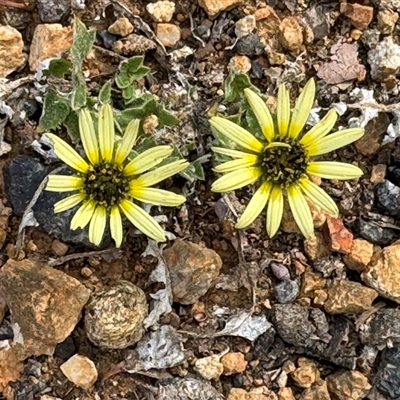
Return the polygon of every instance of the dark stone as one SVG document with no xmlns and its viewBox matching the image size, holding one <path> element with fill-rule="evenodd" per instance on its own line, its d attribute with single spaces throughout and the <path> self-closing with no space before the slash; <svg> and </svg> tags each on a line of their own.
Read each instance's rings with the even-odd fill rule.
<svg viewBox="0 0 400 400">
<path fill-rule="evenodd" d="M 31 200 L 40 183 L 49 172 L 50 168 L 45 166 L 37 159 L 31 156 L 23 155 L 15 158 L 5 165 L 3 169 L 5 194 L 11 205 L 15 214 L 21 217 L 27 206 Z M 65 242 L 84 244 L 90 247 L 93 247 L 88 238 L 87 229 L 78 229 L 74 231 L 70 230 L 70 223 L 72 218 L 79 206 L 61 213 L 54 214 L 53 207 L 56 202 L 69 195 L 68 193 L 57 193 L 44 190 L 39 197 L 33 208 L 34 215 L 40 227 L 49 234 Z M 60 174 L 65 174 L 72 173 L 66 167 Z"/>
<path fill-rule="evenodd" d="M 3 320 L 2 324 L 0 326 L 0 341 L 4 340 L 13 339 L 14 337 L 14 333 L 11 325 L 7 320 Z"/>
<path fill-rule="evenodd" d="M 259 350 L 254 358 L 261 361 L 261 366 L 263 370 L 269 370 L 275 368 L 280 368 L 284 362 L 288 360 L 294 353 L 294 347 L 290 346 L 284 342 L 280 337 L 276 337 L 273 343 L 269 348 L 268 351 L 263 351 L 262 347 L 260 346 Z"/>
<path fill-rule="evenodd" d="M 233 387 L 238 388 L 242 388 L 244 386 L 245 380 L 244 376 L 241 374 L 237 374 L 233 376 L 232 381 Z"/>
<path fill-rule="evenodd" d="M 297 304 L 276 304 L 274 307 L 273 323 L 277 332 L 285 342 L 294 345 L 308 347 L 314 345 L 315 342 L 316 328 L 309 318 L 309 308 L 304 307 Z"/>
<path fill-rule="evenodd" d="M 377 208 L 385 215 L 388 215 L 396 218 L 400 218 L 400 188 L 389 181 L 385 180 L 377 184 L 375 188 L 375 200 Z"/>
<path fill-rule="evenodd" d="M 320 310 L 301 306 L 297 304 L 276 304 L 273 310 L 274 314 L 272 320 L 279 336 L 287 343 L 294 346 L 294 353 L 300 354 L 328 361 L 343 368 L 353 369 L 356 364 L 357 355 L 356 350 L 360 345 L 354 326 L 349 319 L 339 317 L 333 318 L 329 325 L 324 313 Z"/>
<path fill-rule="evenodd" d="M 255 342 L 254 347 L 253 354 L 253 358 L 259 360 L 264 360 L 266 359 L 270 349 L 273 344 L 275 340 L 276 333 L 275 329 L 271 326 L 266 332 L 259 336 Z"/>
<path fill-rule="evenodd" d="M 71 337 L 67 337 L 64 341 L 58 344 L 55 349 L 54 355 L 64 360 L 66 360 L 73 356 L 76 352 L 76 347 L 74 342 L 72 338 Z"/>
<path fill-rule="evenodd" d="M 203 24 L 201 25 L 200 25 L 194 29 L 194 33 L 203 40 L 206 41 L 207 41 L 211 34 L 211 32 L 208 26 Z"/>
<path fill-rule="evenodd" d="M 330 26 L 328 16 L 330 13 L 329 5 L 321 5 L 317 4 L 312 7 L 306 12 L 306 19 L 309 25 L 313 31 L 315 39 L 318 40 L 322 39 L 327 36 L 330 30 Z"/>
<path fill-rule="evenodd" d="M 361 237 L 372 243 L 377 245 L 381 245 L 385 246 L 390 244 L 396 240 L 398 236 L 398 233 L 392 229 L 379 226 L 378 224 L 372 221 L 365 221 L 360 218 L 356 222 L 355 227 Z"/>
<path fill-rule="evenodd" d="M 261 79 L 262 78 L 264 74 L 264 70 L 262 65 L 259 62 L 255 61 L 251 61 L 251 72 L 253 76 L 257 79 Z"/>
<path fill-rule="evenodd" d="M 13 212 L 17 215 L 21 217 L 32 198 L 39 185 L 50 171 L 50 167 L 45 167 L 40 161 L 33 157 L 22 155 L 24 156 L 18 156 L 5 165 L 3 169 L 5 192 L 6 198 L 12 204 Z"/>
<path fill-rule="evenodd" d="M 374 385 L 378 390 L 380 392 L 389 397 L 385 397 L 385 399 L 390 400 L 398 400 L 400 397 L 400 343 L 396 343 L 392 348 L 387 349 L 381 362 L 379 366 L 378 371 L 374 379 Z"/>
<path fill-rule="evenodd" d="M 400 168 L 396 166 L 392 166 L 388 168 L 386 177 L 390 182 L 399 187 L 400 187 Z"/>
<path fill-rule="evenodd" d="M 36 2 L 40 18 L 43 23 L 52 23 L 59 22 L 67 13 L 71 8 L 70 4 L 71 2 L 67 0 L 38 0 Z"/>
<path fill-rule="evenodd" d="M 116 41 L 118 40 L 117 36 L 112 34 L 106 30 L 102 30 L 97 32 L 98 36 L 102 39 L 104 45 L 107 49 L 111 49 Z"/>
<path fill-rule="evenodd" d="M 263 53 L 264 51 L 264 46 L 261 42 L 259 37 L 255 34 L 249 34 L 239 39 L 236 45 L 236 52 L 241 55 L 252 56 L 259 55 Z"/>
<path fill-rule="evenodd" d="M 276 297 L 279 303 L 284 304 L 293 302 L 297 297 L 299 293 L 299 286 L 297 282 L 295 281 L 289 280 L 285 280 L 275 286 L 274 290 L 275 290 Z"/>
<path fill-rule="evenodd" d="M 362 336 L 362 342 L 370 346 L 379 347 L 387 345 L 388 341 L 395 342 L 400 342 L 400 309 L 382 309 L 377 311 L 371 319 L 366 323 L 366 327 Z"/>
</svg>

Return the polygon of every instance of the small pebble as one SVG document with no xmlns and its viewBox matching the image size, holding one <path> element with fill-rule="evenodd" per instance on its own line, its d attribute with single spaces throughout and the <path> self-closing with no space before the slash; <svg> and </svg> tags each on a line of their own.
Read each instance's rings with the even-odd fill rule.
<svg viewBox="0 0 400 400">
<path fill-rule="evenodd" d="M 243 354 L 239 352 L 230 352 L 223 356 L 220 361 L 222 363 L 223 367 L 223 374 L 226 375 L 231 375 L 244 372 L 246 369 L 248 363 L 245 359 Z"/>
<path fill-rule="evenodd" d="M 171 1 L 165 1 L 161 0 L 154 3 L 149 3 L 145 6 L 152 19 L 156 22 L 170 22 L 172 18 L 175 11 L 175 3 Z"/>
<path fill-rule="evenodd" d="M 299 293 L 299 286 L 296 281 L 288 280 L 284 280 L 284 281 L 275 286 L 275 288 L 274 288 L 277 299 L 279 303 L 284 304 L 292 302 L 296 299 Z"/>
<path fill-rule="evenodd" d="M 88 267 L 83 267 L 81 270 L 81 276 L 86 277 L 84 278 L 89 278 L 93 273 L 93 271 Z"/>
<path fill-rule="evenodd" d="M 69 249 L 69 246 L 57 239 L 55 239 L 54 241 L 53 239 L 51 246 L 52 250 L 57 256 L 61 257 L 66 255 Z"/>
<path fill-rule="evenodd" d="M 130 22 L 126 17 L 121 17 L 116 20 L 113 24 L 109 26 L 108 31 L 109 32 L 115 35 L 119 35 L 123 37 L 127 36 L 133 32 L 134 28 L 132 24 Z"/>
<path fill-rule="evenodd" d="M 98 373 L 94 363 L 88 358 L 82 355 L 76 354 L 67 361 L 60 366 L 60 368 L 64 375 L 73 383 L 77 386 L 85 390 L 89 389 L 93 386 L 96 381 L 98 377 Z"/>
<path fill-rule="evenodd" d="M 69 336 L 62 342 L 57 345 L 55 349 L 54 355 L 64 360 L 67 360 L 74 355 L 76 351 L 76 347 L 74 342 L 72 338 Z"/>
<path fill-rule="evenodd" d="M 176 45 L 174 44 L 177 44 L 181 37 L 181 32 L 179 27 L 173 24 L 167 23 L 158 23 L 156 29 L 156 33 L 157 37 L 165 47 L 172 47 Z"/>
</svg>

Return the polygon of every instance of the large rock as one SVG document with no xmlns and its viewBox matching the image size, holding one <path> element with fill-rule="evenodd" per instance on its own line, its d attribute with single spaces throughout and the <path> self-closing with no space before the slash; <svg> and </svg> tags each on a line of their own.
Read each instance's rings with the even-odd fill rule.
<svg viewBox="0 0 400 400">
<path fill-rule="evenodd" d="M 58 56 L 61 53 L 71 48 L 73 37 L 72 27 L 64 27 L 60 24 L 41 24 L 36 26 L 34 33 L 30 50 L 29 61 L 29 66 L 32 71 L 36 71 L 41 61 L 50 58 Z"/>
<path fill-rule="evenodd" d="M 43 354 L 52 355 L 57 344 L 65 340 L 73 330 L 80 318 L 82 309 L 90 297 L 90 290 L 75 279 L 62 272 L 45 265 L 27 259 L 22 261 L 9 260 L 0 270 L 0 296 L 4 298 L 10 310 L 12 323 L 19 325 L 22 342 L 15 344 L 21 358 Z"/>
<path fill-rule="evenodd" d="M 331 314 L 337 314 L 356 313 L 364 311 L 370 308 L 373 302 L 378 295 L 376 291 L 359 283 L 346 280 L 341 280 L 334 283 L 328 290 L 328 299 L 324 305 L 326 311 Z"/>
<path fill-rule="evenodd" d="M 23 51 L 24 44 L 21 33 L 13 27 L 7 25 L 5 26 L 0 26 L 0 78 L 3 78 L 7 76 L 23 65 L 25 62 L 25 57 Z"/>
<path fill-rule="evenodd" d="M 174 301 L 183 304 L 192 304 L 205 294 L 218 277 L 222 262 L 218 254 L 213 250 L 201 247 L 193 243 L 177 240 L 172 247 L 163 252 L 170 274 Z"/>
<path fill-rule="evenodd" d="M 361 276 L 362 280 L 370 287 L 374 289 L 382 296 L 392 300 L 400 304 L 400 242 L 396 242 L 396 243 L 381 250 L 375 253 L 370 263 Z"/>
<path fill-rule="evenodd" d="M 3 167 L 4 185 L 4 190 L 6 197 L 10 203 L 15 214 L 19 216 L 22 216 L 26 208 L 44 177 L 50 172 L 50 168 L 45 166 L 36 158 L 26 155 L 22 155 L 14 158 Z M 66 193 L 61 193 L 51 192 L 44 190 L 39 197 L 33 208 L 34 216 L 38 223 L 40 228 L 49 234 L 65 242 L 70 242 L 83 244 L 89 247 L 93 246 L 88 237 L 87 229 L 82 229 L 70 230 L 70 223 L 79 206 L 73 208 L 61 213 L 54 213 L 54 204 L 66 196 Z M 64 174 L 69 174 L 72 172 L 66 167 L 59 173 Z M 105 235 L 104 245 L 111 240 Z"/>
</svg>

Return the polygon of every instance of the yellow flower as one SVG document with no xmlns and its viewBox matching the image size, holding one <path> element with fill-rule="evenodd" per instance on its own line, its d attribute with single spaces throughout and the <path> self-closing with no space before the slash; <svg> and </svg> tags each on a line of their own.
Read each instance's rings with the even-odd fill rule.
<svg viewBox="0 0 400 400">
<path fill-rule="evenodd" d="M 89 224 L 89 240 L 96 245 L 100 245 L 109 215 L 110 221 L 110 232 L 118 248 L 122 244 L 123 233 L 121 211 L 133 225 L 149 237 L 157 241 L 165 241 L 165 232 L 155 220 L 132 200 L 163 206 L 177 206 L 185 202 L 185 197 L 165 190 L 150 187 L 184 170 L 189 164 L 184 160 L 178 160 L 152 170 L 173 152 L 172 146 L 163 145 L 150 148 L 129 161 L 127 159 L 130 152 L 137 139 L 139 120 L 131 120 L 120 142 L 115 147 L 115 129 L 112 108 L 107 104 L 100 107 L 97 137 L 91 116 L 87 109 L 81 110 L 79 116 L 79 126 L 82 143 L 87 159 L 82 158 L 71 146 L 54 134 L 46 134 L 53 142 L 55 152 L 60 159 L 77 171 L 77 175 L 49 175 L 46 190 L 57 192 L 77 192 L 56 203 L 53 208 L 56 213 L 64 211 L 81 204 L 71 221 L 71 229 L 84 228 Z"/>
<path fill-rule="evenodd" d="M 338 214 L 338 209 L 332 198 L 322 189 L 310 180 L 310 176 L 341 180 L 358 178 L 362 175 L 362 170 L 353 165 L 339 162 L 321 161 L 314 161 L 313 157 L 319 156 L 347 145 L 359 139 L 365 132 L 360 128 L 345 129 L 328 135 L 337 121 L 337 113 L 331 109 L 322 120 L 307 132 L 302 132 L 314 102 L 315 92 L 315 82 L 311 79 L 307 83 L 296 102 L 293 112 L 290 112 L 290 100 L 286 86 L 282 85 L 278 88 L 276 125 L 263 99 L 250 89 L 245 89 L 245 96 L 260 126 L 263 138 L 259 139 L 239 125 L 220 117 L 211 118 L 210 123 L 215 130 L 237 144 L 243 151 L 217 147 L 213 148 L 213 152 L 229 156 L 233 159 L 215 167 L 216 171 L 225 174 L 214 182 L 211 189 L 215 192 L 225 192 L 235 190 L 258 181 L 260 185 L 236 224 L 237 229 L 248 227 L 266 207 L 266 228 L 270 237 L 274 236 L 278 230 L 282 219 L 284 198 L 286 196 L 296 222 L 305 238 L 313 236 L 314 227 L 311 212 L 305 197 L 332 215 Z"/>
</svg>

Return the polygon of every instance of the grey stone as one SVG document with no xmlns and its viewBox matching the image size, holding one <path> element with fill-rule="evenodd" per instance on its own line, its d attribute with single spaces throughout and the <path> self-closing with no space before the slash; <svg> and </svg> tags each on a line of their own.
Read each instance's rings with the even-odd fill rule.
<svg viewBox="0 0 400 400">
<path fill-rule="evenodd" d="M 274 288 L 277 299 L 279 303 L 284 304 L 293 302 L 297 297 L 299 293 L 299 286 L 297 282 L 296 281 L 288 280 L 284 280 Z"/>
<path fill-rule="evenodd" d="M 66 0 L 37 0 L 37 6 L 40 18 L 42 22 L 47 23 L 53 23 L 58 22 L 67 14 L 70 9 L 70 1 Z"/>
</svg>

